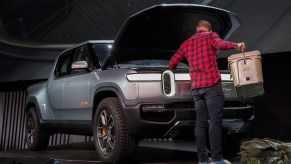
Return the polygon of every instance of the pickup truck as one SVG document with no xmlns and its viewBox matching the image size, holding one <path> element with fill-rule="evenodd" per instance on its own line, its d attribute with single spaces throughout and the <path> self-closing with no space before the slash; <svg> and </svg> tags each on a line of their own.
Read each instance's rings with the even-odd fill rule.
<svg viewBox="0 0 291 164">
<path fill-rule="evenodd" d="M 239 20 L 234 13 L 214 7 L 200 5 L 182 4 L 169 4 L 167 5 L 157 5 L 130 16 L 121 29 L 115 40 L 87 41 L 76 45 L 63 51 L 57 59 L 47 81 L 29 86 L 27 90 L 26 121 L 26 133 L 27 145 L 30 150 L 43 150 L 47 148 L 50 135 L 58 133 L 93 135 L 97 154 L 101 160 L 107 163 L 114 163 L 132 159 L 138 146 L 138 141 L 144 138 L 182 138 L 194 133 L 195 119 L 195 106 L 191 92 L 188 66 L 186 60 L 179 64 L 176 69 L 172 71 L 168 70 L 169 60 L 181 43 L 195 33 L 195 27 L 198 21 L 202 19 L 209 20 L 220 37 L 226 39 L 240 26 Z M 254 117 L 252 99 L 238 99 L 228 70 L 221 70 L 221 76 L 225 100 L 223 130 L 225 135 L 241 134 L 247 132 L 251 121 Z"/>
</svg>

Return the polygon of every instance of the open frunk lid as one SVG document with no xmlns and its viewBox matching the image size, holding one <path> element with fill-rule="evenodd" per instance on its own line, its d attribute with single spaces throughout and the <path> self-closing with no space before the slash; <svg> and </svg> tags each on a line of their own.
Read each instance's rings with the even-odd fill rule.
<svg viewBox="0 0 291 164">
<path fill-rule="evenodd" d="M 238 28 L 240 24 L 238 19 L 234 13 L 221 9 L 209 6 L 188 4 L 168 4 L 164 5 L 159 5 L 148 8 L 129 17 L 119 32 L 113 44 L 113 47 L 109 58 L 113 58 L 117 63 L 131 60 L 150 59 L 169 59 L 179 47 L 181 43 L 192 36 L 195 32 L 197 23 L 201 20 L 208 20 L 212 25 L 212 30 L 218 33 L 221 38 L 226 39 Z"/>
</svg>

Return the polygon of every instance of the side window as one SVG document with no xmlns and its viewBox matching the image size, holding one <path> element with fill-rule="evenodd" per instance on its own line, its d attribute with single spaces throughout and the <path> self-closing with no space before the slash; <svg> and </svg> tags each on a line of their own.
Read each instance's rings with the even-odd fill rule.
<svg viewBox="0 0 291 164">
<path fill-rule="evenodd" d="M 74 58 L 73 62 L 80 61 L 86 61 L 88 65 L 88 66 L 91 70 L 95 69 L 94 63 L 93 62 L 92 57 L 91 57 L 89 52 L 87 46 L 83 46 L 81 47 L 76 49 L 75 57 Z M 74 71 L 73 73 L 75 73 Z"/>
<path fill-rule="evenodd" d="M 55 76 L 57 77 L 61 77 L 69 75 L 70 73 L 71 58 L 72 52 L 69 52 L 59 57 L 56 67 L 55 72 Z"/>
</svg>

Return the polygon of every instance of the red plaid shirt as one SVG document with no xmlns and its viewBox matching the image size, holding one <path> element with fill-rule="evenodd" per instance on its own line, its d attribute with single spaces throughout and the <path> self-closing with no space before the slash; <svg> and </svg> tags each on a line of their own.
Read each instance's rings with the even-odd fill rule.
<svg viewBox="0 0 291 164">
<path fill-rule="evenodd" d="M 219 72 L 216 60 L 217 56 L 216 50 L 222 50 L 235 49 L 237 46 L 237 44 L 232 42 L 222 40 L 216 33 L 199 30 L 190 38 L 182 43 L 180 47 L 176 53 L 172 57 L 169 65 L 169 69 L 174 69 L 175 65 L 179 62 L 185 58 L 187 59 L 189 65 L 189 69 L 191 80 L 191 86 L 192 90 L 198 88 L 203 88 L 212 86 L 218 82 L 221 78 L 220 72 Z"/>
</svg>

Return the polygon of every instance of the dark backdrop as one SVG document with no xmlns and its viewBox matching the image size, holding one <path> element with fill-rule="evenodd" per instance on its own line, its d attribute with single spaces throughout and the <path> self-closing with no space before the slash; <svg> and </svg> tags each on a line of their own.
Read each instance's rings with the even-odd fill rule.
<svg viewBox="0 0 291 164">
<path fill-rule="evenodd" d="M 41 1 L 35 0 L 2 0 L 0 3 L 0 16 L 1 20 L 0 33 L 0 73 L 2 76 L 0 82 L 16 81 L 21 80 L 32 80 L 48 77 L 53 61 L 62 49 L 50 51 L 48 56 L 47 50 L 28 48 L 24 48 L 4 45 L 7 40 L 20 46 L 24 43 L 28 43 L 28 45 L 40 44 L 73 44 L 92 39 L 114 39 L 122 25 L 129 15 L 156 4 L 167 3 L 182 3 L 205 4 L 229 10 L 237 14 L 241 21 L 242 26 L 228 39 L 237 42 L 245 41 L 247 45 L 247 50 L 253 50 L 258 49 L 264 54 L 268 53 L 285 52 L 291 51 L 291 37 L 290 33 L 291 25 L 291 9 L 291 0 L 268 0 L 264 1 L 240 0 L 235 1 L 231 0 L 159 0 L 151 1 L 141 0 L 137 1 L 133 0 L 88 0 L 84 1 L 80 0 L 45 0 Z M 23 61 L 23 58 L 31 57 L 32 54 L 26 52 L 33 51 L 33 57 L 37 56 L 39 60 L 50 58 L 50 62 L 42 62 L 40 65 L 38 61 L 28 60 Z M 235 51 L 220 52 L 220 57 L 225 57 Z"/>
<path fill-rule="evenodd" d="M 191 3 L 206 4 L 226 9 L 234 12 L 241 18 L 242 26 L 229 39 L 237 42 L 241 41 L 245 41 L 249 50 L 259 49 L 263 54 L 263 70 L 265 82 L 265 95 L 255 99 L 256 113 L 256 118 L 253 131 L 255 136 L 276 138 L 286 140 L 291 140 L 291 121 L 289 117 L 291 116 L 291 103 L 290 98 L 291 86 L 289 81 L 291 54 L 291 37 L 290 33 L 291 25 L 291 0 L 265 0 L 267 1 L 239 0 L 235 1 L 231 0 L 160 0 L 152 1 L 142 0 L 138 1 L 134 0 L 60 0 L 60 6 L 47 5 L 47 8 L 43 8 L 44 12 L 38 8 L 44 4 L 34 0 L 2 0 L 0 3 L 0 16 L 1 20 L 0 33 L 0 89 L 14 89 L 16 85 L 23 84 L 22 81 L 42 79 L 46 79 L 50 73 L 53 61 L 66 45 L 59 46 L 62 48 L 42 48 L 43 46 L 67 43 L 72 44 L 91 39 L 114 39 L 119 29 L 128 16 L 140 10 L 155 4 L 180 2 Z M 225 57 L 230 53 L 221 52 L 220 56 Z M 31 21 L 40 22 L 35 24 L 26 24 Z M 25 16 L 23 20 L 19 19 L 13 19 L 21 16 Z M 59 9 L 57 13 L 50 13 L 55 9 Z M 14 24 L 9 24 L 10 20 L 14 20 Z M 223 59 L 225 63 L 227 59 Z"/>
<path fill-rule="evenodd" d="M 255 99 L 255 112 L 256 117 L 254 127 L 254 132 L 255 136 L 260 137 L 265 137 L 274 138 L 291 141 L 291 100 L 291 95 L 290 74 L 290 70 L 291 52 L 286 53 L 281 53 L 267 54 L 263 55 L 263 71 L 264 77 L 265 95 L 261 97 Z"/>
<path fill-rule="evenodd" d="M 291 28 L 291 0 L 259 0 L 255 1 L 251 0 L 159 0 L 152 1 L 144 0 L 88 0 L 84 1 L 80 0 L 22 0 L 18 1 L 14 0 L 1 0 L 0 10 L 2 26 L 9 33 L 13 36 L 21 39 L 47 43 L 76 43 L 90 39 L 114 39 L 120 28 L 128 16 L 134 13 L 153 5 L 165 3 L 181 3 L 204 4 L 222 8 L 236 13 L 241 20 L 242 24 L 230 39 L 236 41 L 245 41 L 250 49 L 258 49 L 263 53 L 267 53 L 291 51 L 291 36 L 288 34 Z"/>
</svg>

